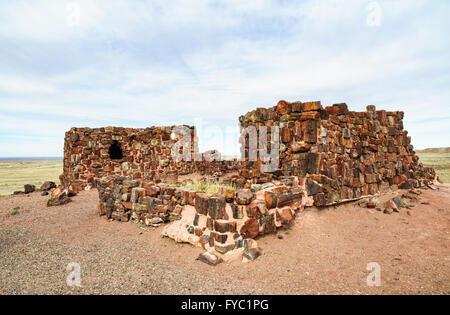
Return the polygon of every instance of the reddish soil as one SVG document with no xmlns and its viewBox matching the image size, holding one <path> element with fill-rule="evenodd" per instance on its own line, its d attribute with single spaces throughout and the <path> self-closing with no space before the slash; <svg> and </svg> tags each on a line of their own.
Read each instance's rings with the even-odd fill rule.
<svg viewBox="0 0 450 315">
<path fill-rule="evenodd" d="M 436 191 L 425 189 L 408 216 L 406 208 L 399 213 L 385 214 L 374 209 L 361 208 L 354 202 L 324 209 L 309 208 L 297 216 L 294 224 L 289 229 L 281 230 L 279 234 L 260 237 L 257 242 L 265 254 L 254 262 L 244 263 L 238 261 L 213 267 L 195 260 L 201 250 L 186 244 L 178 244 L 161 236 L 162 227 L 150 228 L 130 223 L 111 222 L 97 215 L 97 194 L 95 190 L 82 192 L 68 205 L 46 208 L 46 198 L 36 193 L 25 196 L 0 197 L 0 294 L 31 294 L 40 293 L 63 294 L 83 293 L 144 294 L 395 294 L 450 294 L 450 185 L 440 185 Z M 80 263 L 82 273 L 82 288 L 72 288 L 66 285 L 66 265 L 71 262 Z M 369 287 L 365 281 L 370 272 L 366 270 L 367 263 L 377 262 L 381 268 L 381 287 Z M 392 193 L 379 198 L 385 201 L 396 193 Z M 9 215 L 17 206 L 19 214 Z"/>
</svg>

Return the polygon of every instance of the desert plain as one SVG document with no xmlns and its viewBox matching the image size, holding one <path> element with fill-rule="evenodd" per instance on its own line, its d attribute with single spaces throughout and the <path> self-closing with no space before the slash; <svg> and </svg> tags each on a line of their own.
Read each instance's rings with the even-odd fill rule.
<svg viewBox="0 0 450 315">
<path fill-rule="evenodd" d="M 26 183 L 38 185 L 47 180 L 56 180 L 61 170 L 62 161 L 57 159 L 45 160 L 0 160 L 0 184 L 2 195 L 0 200 L 0 294 L 243 294 L 450 294 L 450 184 L 438 184 L 435 190 L 423 188 L 418 200 L 411 203 L 412 207 L 390 214 L 361 206 L 360 202 L 351 202 L 323 209 L 311 207 L 298 214 L 291 226 L 274 234 L 258 238 L 258 243 L 265 254 L 255 261 L 244 263 L 237 261 L 210 266 L 195 259 L 203 250 L 188 244 L 180 244 L 161 236 L 162 227 L 146 227 L 131 223 L 111 222 L 98 215 L 96 190 L 82 191 L 68 204 L 57 207 L 46 207 L 48 197 L 36 192 L 25 195 L 9 195 Z M 441 179 L 448 182 L 450 171 L 450 152 L 424 152 L 418 154 L 424 164 L 435 167 Z M 71 272 L 66 267 L 72 263 L 79 264 L 81 273 L 81 286 L 68 286 L 67 278 Z M 375 262 L 380 268 L 380 286 L 369 286 L 367 280 L 371 271 L 368 265 Z M 404 193 L 401 189 L 379 197 L 382 201 Z"/>
</svg>

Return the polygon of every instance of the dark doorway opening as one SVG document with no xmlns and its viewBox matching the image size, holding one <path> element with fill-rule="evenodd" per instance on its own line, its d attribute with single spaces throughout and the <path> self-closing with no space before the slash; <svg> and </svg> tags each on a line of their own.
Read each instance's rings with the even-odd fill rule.
<svg viewBox="0 0 450 315">
<path fill-rule="evenodd" d="M 122 151 L 120 145 L 117 140 L 114 140 L 109 149 L 109 154 L 111 159 L 115 160 L 119 160 L 123 159 L 123 156 Z"/>
</svg>

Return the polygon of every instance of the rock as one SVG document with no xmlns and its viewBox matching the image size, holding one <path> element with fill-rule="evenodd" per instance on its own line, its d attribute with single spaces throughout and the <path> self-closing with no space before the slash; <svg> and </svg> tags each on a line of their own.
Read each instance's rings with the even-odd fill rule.
<svg viewBox="0 0 450 315">
<path fill-rule="evenodd" d="M 162 222 L 163 224 L 163 219 L 159 217 L 155 217 L 150 220 L 151 225 L 155 226 L 155 225 L 159 226 Z"/>
<path fill-rule="evenodd" d="M 367 208 L 371 209 L 375 209 L 376 208 L 376 204 L 374 202 L 370 201 L 367 203 Z"/>
<path fill-rule="evenodd" d="M 385 206 L 385 212 L 383 213 L 387 213 L 386 210 L 390 211 L 388 212 L 391 213 L 393 212 L 391 211 L 398 212 L 399 212 L 398 208 L 396 204 L 393 199 L 391 199 L 386 202 L 384 206 Z"/>
<path fill-rule="evenodd" d="M 266 205 L 267 209 L 271 209 L 277 207 L 278 202 L 278 198 L 277 197 L 274 193 L 269 191 L 265 191 L 264 194 Z"/>
<path fill-rule="evenodd" d="M 71 185 L 70 187 L 66 189 L 67 191 L 68 196 L 71 197 L 76 196 L 77 192 Z"/>
<path fill-rule="evenodd" d="M 409 199 L 410 200 L 414 202 L 415 202 L 419 201 L 419 197 L 418 199 L 417 195 L 413 194 L 409 192 L 407 194 L 403 194 L 402 197 L 403 198 Z"/>
<path fill-rule="evenodd" d="M 256 248 L 249 248 L 251 249 L 247 249 L 243 254 L 244 257 L 252 261 L 253 261 L 258 258 L 258 257 L 262 255 L 262 251 Z"/>
<path fill-rule="evenodd" d="M 404 199 L 399 197 L 396 197 L 392 199 L 392 200 L 396 206 L 397 208 L 397 209 L 406 207 L 406 203 Z"/>
<path fill-rule="evenodd" d="M 292 142 L 290 146 L 291 151 L 294 153 L 302 152 L 306 152 L 310 150 L 312 145 L 304 142 Z"/>
<path fill-rule="evenodd" d="M 231 189 L 227 189 L 227 191 L 226 189 L 224 195 L 226 202 L 230 203 L 233 202 L 235 197 L 236 193 L 235 191 Z"/>
<path fill-rule="evenodd" d="M 284 225 L 288 225 L 293 219 L 293 216 L 291 210 L 288 208 L 284 208 L 280 210 L 277 210 L 277 213 L 280 219 L 281 219 L 281 223 Z"/>
<path fill-rule="evenodd" d="M 63 192 L 63 188 L 62 187 L 58 187 L 54 189 L 51 192 L 51 196 L 54 197 L 62 193 Z"/>
<path fill-rule="evenodd" d="M 211 197 L 207 197 L 207 211 L 209 216 L 213 219 L 224 219 L 226 214 L 225 209 L 226 204 L 225 199 L 212 196 Z"/>
<path fill-rule="evenodd" d="M 368 112 L 375 112 L 376 110 L 376 106 L 374 105 L 367 105 L 367 106 L 366 108 Z"/>
<path fill-rule="evenodd" d="M 269 214 L 267 213 L 261 217 L 261 219 L 263 226 L 263 233 L 265 234 L 272 233 L 276 231 L 276 226 L 274 216 L 275 218 L 274 214 Z"/>
<path fill-rule="evenodd" d="M 378 203 L 378 199 L 376 198 L 370 198 L 367 203 L 366 205 L 368 207 L 366 208 L 373 209 L 377 208 Z"/>
<path fill-rule="evenodd" d="M 215 247 L 214 247 L 217 252 L 221 254 L 225 254 L 230 251 L 234 249 L 235 249 L 235 243 L 230 243 L 232 244 L 216 244 Z"/>
<path fill-rule="evenodd" d="M 196 194 L 195 199 L 195 208 L 197 212 L 197 213 L 205 215 L 209 214 L 208 213 L 208 199 L 209 199 L 207 194 L 199 192 L 199 193 Z"/>
<path fill-rule="evenodd" d="M 208 252 L 204 252 L 199 255 L 197 259 L 198 260 L 202 262 L 206 263 L 212 266 L 215 266 L 223 261 L 221 258 L 212 253 Z"/>
<path fill-rule="evenodd" d="M 308 112 L 309 111 L 318 111 L 322 110 L 321 102 L 319 101 L 315 101 L 311 102 L 304 102 L 302 105 L 302 111 Z"/>
<path fill-rule="evenodd" d="M 401 189 L 410 189 L 414 187 L 412 183 L 410 182 L 412 181 L 407 181 L 405 182 L 404 182 L 398 185 L 400 186 L 397 186 Z"/>
<path fill-rule="evenodd" d="M 37 188 L 33 185 L 28 184 L 24 185 L 24 193 L 27 194 L 34 192 L 36 189 Z"/>
<path fill-rule="evenodd" d="M 259 221 L 256 219 L 248 219 L 241 228 L 240 230 L 240 234 L 244 236 L 244 238 L 255 238 L 259 233 Z"/>
<path fill-rule="evenodd" d="M 243 190 L 239 190 L 237 194 L 236 201 L 239 205 L 247 205 L 251 203 L 254 198 L 254 195 L 250 190 L 246 189 L 241 189 Z"/>
<path fill-rule="evenodd" d="M 60 193 L 51 197 L 48 201 L 47 204 L 47 206 L 58 206 L 66 204 L 72 201 L 68 196 L 66 192 L 64 191 Z"/>
<path fill-rule="evenodd" d="M 280 100 L 277 105 L 276 108 L 277 113 L 281 115 L 285 115 L 291 112 L 292 108 L 292 107 L 291 103 L 287 102 L 283 100 Z"/>
<path fill-rule="evenodd" d="M 306 186 L 307 190 L 309 196 L 315 195 L 322 192 L 322 188 L 320 184 L 319 184 L 315 181 L 309 178 L 308 178 L 306 182 Z"/>
<path fill-rule="evenodd" d="M 49 193 L 48 191 L 42 191 L 41 196 L 45 196 L 50 194 Z"/>
<path fill-rule="evenodd" d="M 262 190 L 262 185 L 260 184 L 252 184 L 250 187 L 250 191 L 254 193 L 259 191 Z"/>
<path fill-rule="evenodd" d="M 48 191 L 52 189 L 57 187 L 55 183 L 51 181 L 47 181 L 43 183 L 40 188 L 41 191 Z"/>
<path fill-rule="evenodd" d="M 215 222 L 214 220 L 214 230 L 220 233 L 235 232 L 236 232 L 236 222 L 223 222 L 223 223 L 216 220 Z"/>
</svg>

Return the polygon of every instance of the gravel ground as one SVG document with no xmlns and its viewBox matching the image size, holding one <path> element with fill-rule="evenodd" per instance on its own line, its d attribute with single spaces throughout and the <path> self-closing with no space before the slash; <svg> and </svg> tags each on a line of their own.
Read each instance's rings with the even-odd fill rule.
<svg viewBox="0 0 450 315">
<path fill-rule="evenodd" d="M 149 228 L 131 223 L 110 222 L 97 215 L 97 191 L 86 191 L 73 198 L 73 202 L 63 206 L 46 208 L 45 203 L 47 198 L 35 193 L 25 196 L 0 197 L 0 294 L 392 294 L 450 294 L 450 253 L 449 249 L 450 217 L 450 185 L 442 185 L 438 191 L 424 190 L 419 203 L 407 215 L 406 210 L 390 215 L 356 206 L 352 203 L 320 210 L 310 208 L 299 215 L 290 229 L 281 231 L 282 239 L 274 235 L 265 236 L 257 240 L 265 255 L 250 263 L 233 262 L 212 267 L 195 260 L 201 250 L 186 244 L 178 244 L 169 239 L 160 237 L 162 228 Z M 65 268 L 72 261 L 81 266 L 81 287 L 69 287 L 65 281 L 69 273 Z M 381 287 L 369 287 L 365 281 L 370 272 L 365 269 L 370 262 L 377 262 L 381 268 Z M 9 215 L 17 206 L 19 214 Z"/>
</svg>

